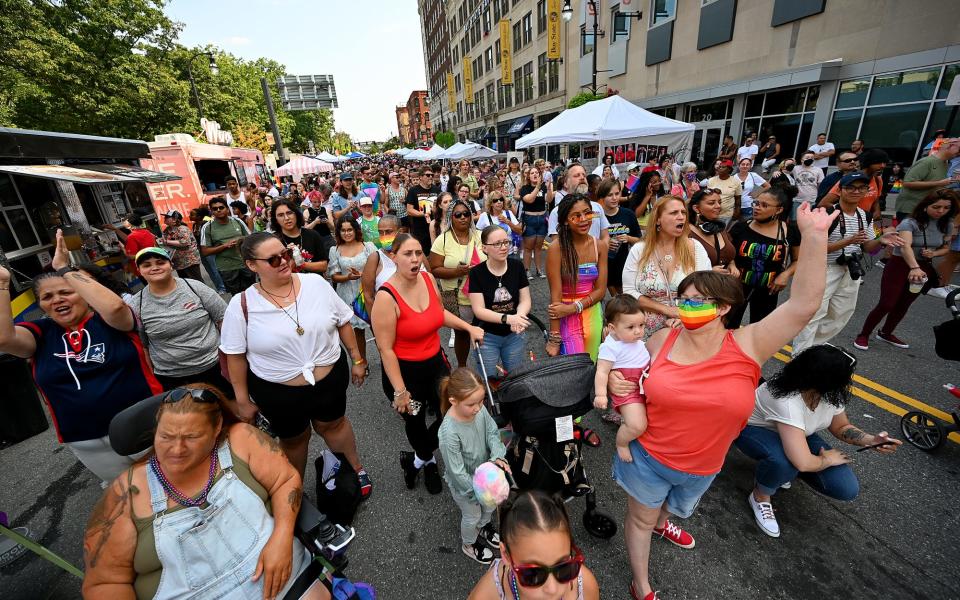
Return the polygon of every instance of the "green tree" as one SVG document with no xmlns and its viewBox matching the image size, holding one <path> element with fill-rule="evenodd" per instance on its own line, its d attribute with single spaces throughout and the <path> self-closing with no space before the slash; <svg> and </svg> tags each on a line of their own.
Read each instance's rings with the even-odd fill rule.
<svg viewBox="0 0 960 600">
<path fill-rule="evenodd" d="M 332 113 L 328 108 L 315 111 L 299 111 L 289 113 L 293 123 L 290 138 L 284 140 L 285 145 L 295 152 L 304 152 L 308 149 L 309 143 L 312 140 L 317 151 L 330 151 L 332 138 L 334 131 L 334 122 Z"/>
<path fill-rule="evenodd" d="M 603 99 L 607 97 L 606 93 L 601 94 L 601 93 L 594 94 L 589 91 L 585 91 L 579 93 L 572 97 L 568 103 L 568 108 L 576 108 L 592 101 Z"/>
<path fill-rule="evenodd" d="M 384 152 L 402 147 L 402 142 L 398 136 L 394 136 L 388 140 L 381 145 L 381 151 Z"/>
<path fill-rule="evenodd" d="M 434 134 L 434 142 L 442 147 L 447 148 L 454 144 L 456 141 L 456 136 L 453 132 L 449 131 L 441 131 Z"/>
</svg>

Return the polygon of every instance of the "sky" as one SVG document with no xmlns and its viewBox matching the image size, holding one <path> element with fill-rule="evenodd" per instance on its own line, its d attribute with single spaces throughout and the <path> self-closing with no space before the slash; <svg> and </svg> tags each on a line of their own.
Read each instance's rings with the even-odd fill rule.
<svg viewBox="0 0 960 600">
<path fill-rule="evenodd" d="M 268 58 L 283 64 L 291 75 L 333 74 L 340 108 L 333 110 L 337 130 L 347 132 L 356 141 L 383 141 L 397 134 L 395 107 L 406 102 L 411 91 L 426 88 L 421 34 L 416 0 L 172 0 L 164 10 L 168 16 L 184 25 L 178 41 L 188 46 L 212 45 L 244 59 Z"/>
</svg>

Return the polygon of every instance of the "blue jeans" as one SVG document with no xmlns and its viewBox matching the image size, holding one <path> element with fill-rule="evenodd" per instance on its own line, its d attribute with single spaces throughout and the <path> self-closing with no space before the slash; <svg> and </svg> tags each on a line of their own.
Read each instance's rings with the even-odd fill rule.
<svg viewBox="0 0 960 600">
<path fill-rule="evenodd" d="M 485 333 L 482 343 L 476 356 L 477 360 L 482 360 L 488 376 L 492 379 L 501 379 L 496 369 L 497 362 L 501 363 L 504 369 L 509 373 L 516 369 L 522 364 L 525 341 L 524 336 L 514 333 L 504 336 Z"/>
<path fill-rule="evenodd" d="M 218 269 L 216 265 L 215 256 L 213 255 L 209 255 L 207 256 L 202 256 L 202 261 L 206 270 L 218 292 L 223 293 L 225 290 L 225 285 L 221 277 Z"/>
<path fill-rule="evenodd" d="M 791 481 L 798 476 L 817 491 L 833 499 L 845 501 L 855 500 L 859 492 L 859 483 L 851 467 L 847 464 L 833 466 L 822 471 L 801 473 L 789 460 L 785 453 L 779 434 L 775 431 L 756 426 L 748 425 L 733 443 L 747 456 L 758 461 L 755 476 L 757 487 L 763 494 L 773 496 L 782 484 Z M 807 442 L 812 455 L 819 455 L 821 449 L 831 448 L 818 434 L 807 435 Z"/>
</svg>

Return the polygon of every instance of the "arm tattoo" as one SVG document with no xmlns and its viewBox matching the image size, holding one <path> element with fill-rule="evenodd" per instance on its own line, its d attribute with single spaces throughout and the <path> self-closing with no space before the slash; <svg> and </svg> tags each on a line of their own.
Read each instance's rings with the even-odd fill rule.
<svg viewBox="0 0 960 600">
<path fill-rule="evenodd" d="M 288 498 L 288 502 L 291 507 L 292 511 L 296 514 L 298 513 L 301 505 L 302 495 L 302 488 L 298 487 L 290 491 Z"/>
<path fill-rule="evenodd" d="M 126 489 L 117 490 L 115 486 L 110 486 L 105 492 L 95 507 L 87 526 L 86 537 L 84 548 L 85 561 L 89 568 L 95 568 L 102 552 L 109 540 L 114 524 L 125 515 L 129 500 L 130 490 Z"/>
<path fill-rule="evenodd" d="M 283 454 L 283 452 L 276 440 L 257 428 L 250 426 L 255 438 L 261 447 L 273 453 L 279 454 Z"/>
<path fill-rule="evenodd" d="M 866 437 L 866 433 L 854 426 L 851 426 L 841 432 L 841 438 L 848 443 L 856 445 Z"/>
</svg>

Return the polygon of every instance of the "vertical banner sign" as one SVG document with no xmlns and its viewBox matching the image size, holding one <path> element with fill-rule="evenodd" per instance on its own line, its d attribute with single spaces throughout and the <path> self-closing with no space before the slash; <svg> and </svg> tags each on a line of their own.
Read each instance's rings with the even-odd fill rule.
<svg viewBox="0 0 960 600">
<path fill-rule="evenodd" d="M 454 75 L 452 71 L 448 71 L 446 76 L 447 82 L 448 107 L 450 111 L 453 111 L 456 105 L 456 95 Z"/>
<path fill-rule="evenodd" d="M 556 60 L 561 57 L 560 34 L 561 25 L 560 16 L 560 0 L 548 0 L 547 5 L 547 60 Z"/>
<path fill-rule="evenodd" d="M 464 56 L 463 59 L 462 71 L 464 82 L 464 102 L 468 104 L 474 103 L 473 80 L 472 68 L 471 61 L 469 56 Z"/>
<path fill-rule="evenodd" d="M 503 19 L 499 22 L 500 36 L 501 60 L 501 76 L 503 85 L 513 85 L 512 51 L 511 32 L 511 24 L 509 19 Z"/>
</svg>

